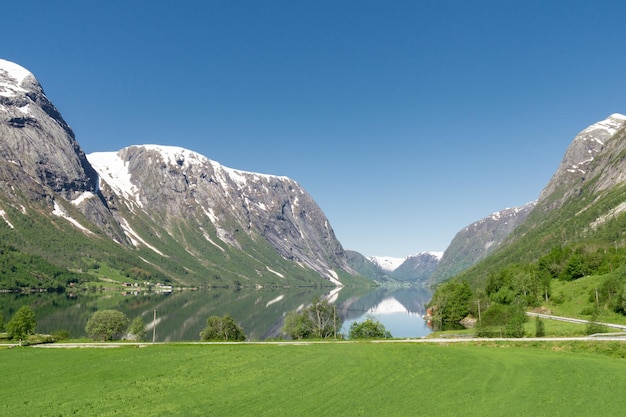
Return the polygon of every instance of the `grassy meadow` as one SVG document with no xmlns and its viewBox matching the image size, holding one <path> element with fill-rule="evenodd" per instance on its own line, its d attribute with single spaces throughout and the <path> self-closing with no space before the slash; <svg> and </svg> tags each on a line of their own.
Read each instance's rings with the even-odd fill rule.
<svg viewBox="0 0 626 417">
<path fill-rule="evenodd" d="M 367 343 L 200 345 L 170 344 L 115 348 L 17 348 L 0 350 L 0 394 L 0 415 L 11 416 L 262 416 L 397 416 L 420 415 L 445 416 L 572 416 L 621 415 L 626 407 L 626 343 L 613 342 L 505 343 L 486 342 L 482 344 Z"/>
</svg>

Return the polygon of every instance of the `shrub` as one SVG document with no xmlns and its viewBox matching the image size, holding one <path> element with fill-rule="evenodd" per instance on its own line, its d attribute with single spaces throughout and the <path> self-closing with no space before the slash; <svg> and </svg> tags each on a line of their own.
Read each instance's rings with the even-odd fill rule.
<svg viewBox="0 0 626 417">
<path fill-rule="evenodd" d="M 544 337 L 545 335 L 545 325 L 543 321 L 538 317 L 536 317 L 535 324 L 535 336 L 538 337 Z"/>
<path fill-rule="evenodd" d="M 283 332 L 293 339 L 314 338 L 323 339 L 335 337 L 337 334 L 337 329 L 341 329 L 342 321 L 336 314 L 335 308 L 326 300 L 321 300 L 316 297 L 311 305 L 299 312 L 295 311 L 288 314 L 283 325 Z"/>
<path fill-rule="evenodd" d="M 139 315 L 130 323 L 129 333 L 133 340 L 144 340 L 147 333 L 146 326 L 143 320 Z"/>
<path fill-rule="evenodd" d="M 360 323 L 355 322 L 350 326 L 349 339 L 375 339 L 390 338 L 392 337 L 390 332 L 386 330 L 385 326 L 373 317 L 369 316 L 364 322 Z"/>
<path fill-rule="evenodd" d="M 210 316 L 207 320 L 207 327 L 202 330 L 200 334 L 200 339 L 203 341 L 245 341 L 246 336 L 241 326 L 239 326 L 229 314 L 221 317 L 217 316 Z"/>
<path fill-rule="evenodd" d="M 13 316 L 11 320 L 7 323 L 6 328 L 10 338 L 18 340 L 25 339 L 29 335 L 34 334 L 35 328 L 36 326 L 35 315 L 32 309 L 28 306 L 22 306 Z"/>
<path fill-rule="evenodd" d="M 129 320 L 125 314 L 116 310 L 101 310 L 94 313 L 87 323 L 85 329 L 88 335 L 95 340 L 99 339 L 103 341 L 119 339 L 127 328 Z"/>
</svg>

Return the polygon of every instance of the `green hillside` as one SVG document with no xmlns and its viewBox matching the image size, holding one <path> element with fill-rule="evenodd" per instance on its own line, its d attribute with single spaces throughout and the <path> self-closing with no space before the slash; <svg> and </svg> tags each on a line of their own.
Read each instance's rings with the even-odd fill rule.
<svg viewBox="0 0 626 417">
<path fill-rule="evenodd" d="M 581 309 L 587 312 L 588 317 L 611 313 L 626 314 L 626 204 L 626 186 L 619 179 L 624 170 L 623 161 L 626 150 L 621 149 L 626 141 L 626 135 L 623 129 L 616 134 L 586 168 L 586 175 L 578 178 L 568 172 L 554 178 L 551 192 L 543 196 L 525 222 L 512 232 L 505 243 L 491 255 L 439 287 L 430 304 L 435 310 L 436 321 L 444 327 L 453 325 L 468 314 L 477 318 L 479 302 L 482 314 L 490 314 L 489 308 L 501 309 L 500 319 L 506 321 L 518 312 L 544 305 L 546 309 L 555 308 L 561 300 L 553 294 L 552 287 L 554 282 L 570 282 L 589 276 L 597 277 L 599 300 L 589 300 Z"/>
<path fill-rule="evenodd" d="M 331 284 L 317 273 L 278 255 L 273 247 L 261 236 L 237 233 L 239 248 L 225 244 L 220 240 L 211 224 L 198 225 L 181 218 L 169 231 L 144 214 L 135 215 L 131 228 L 145 238 L 135 247 L 123 245 L 115 242 L 94 227 L 85 232 L 71 224 L 68 220 L 51 214 L 51 208 L 44 200 L 25 201 L 19 207 L 13 202 L 1 200 L 5 221 L 0 221 L 0 239 L 2 243 L 0 289 L 30 288 L 52 290 L 64 289 L 69 283 L 107 280 L 137 282 L 149 281 L 199 287 L 246 286 L 322 286 Z M 59 201 L 72 218 L 89 227 L 89 223 L 77 209 L 60 199 Z M 345 284 L 364 283 L 365 279 L 336 270 L 340 280 Z"/>
</svg>

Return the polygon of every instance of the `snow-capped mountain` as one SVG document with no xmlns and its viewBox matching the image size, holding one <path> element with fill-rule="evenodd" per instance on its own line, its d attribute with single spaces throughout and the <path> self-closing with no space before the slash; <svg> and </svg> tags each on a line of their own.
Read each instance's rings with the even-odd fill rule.
<svg viewBox="0 0 626 417">
<path fill-rule="evenodd" d="M 282 257 L 314 270 L 335 284 L 340 284 L 334 268 L 350 271 L 343 250 L 323 213 L 311 197 L 291 178 L 249 172 L 228 168 L 197 153 L 180 147 L 148 145 L 126 147 L 118 152 L 101 152 L 88 155 L 89 160 L 100 175 L 100 183 L 103 194 L 117 197 L 130 213 L 141 211 L 148 213 L 158 223 L 174 232 L 179 221 L 195 222 L 203 237 L 219 251 L 228 246 L 243 250 L 245 245 L 238 235 L 253 239 L 260 235 L 269 242 Z M 216 238 L 212 237 L 210 232 L 214 231 Z"/>
<path fill-rule="evenodd" d="M 437 267 L 429 278 L 429 282 L 436 283 L 441 282 L 463 271 L 483 259 L 500 246 L 515 229 L 525 221 L 538 202 L 534 201 L 519 207 L 508 208 L 490 215 L 467 226 L 457 233 L 444 253 Z"/>
<path fill-rule="evenodd" d="M 0 59 L 0 188 L 10 202 L 25 196 L 29 200 L 44 199 L 50 207 L 50 212 L 59 217 L 68 218 L 72 207 L 64 207 L 64 202 L 73 203 L 89 221 L 98 223 L 101 230 L 117 242 L 124 242 L 125 238 L 115 223 L 112 214 L 100 198 L 92 198 L 88 203 L 78 204 L 88 195 L 97 196 L 98 175 L 89 163 L 74 136 L 73 132 L 54 105 L 47 98 L 40 84 L 31 73 L 19 65 Z"/>
<path fill-rule="evenodd" d="M 86 157 L 71 129 L 48 99 L 33 74 L 16 64 L 0 59 L 0 225 L 3 242 L 12 244 L 20 250 L 36 253 L 66 267 L 85 270 L 105 263 L 131 276 L 144 277 L 151 276 L 187 284 L 216 285 L 240 284 L 245 285 L 331 284 L 341 286 L 341 281 L 355 274 L 325 215 L 312 198 L 293 180 L 283 177 L 247 172 L 225 167 L 197 153 L 178 147 L 148 145 L 127 147 L 117 152 L 94 153 Z"/>
<path fill-rule="evenodd" d="M 401 281 L 413 282 L 418 283 L 423 283 L 427 282 L 431 275 L 436 270 L 443 255 L 443 252 L 423 252 L 406 257 L 404 261 L 390 275 L 395 279 Z"/>
<path fill-rule="evenodd" d="M 370 256 L 366 258 L 371 262 L 379 267 L 386 272 L 393 272 L 397 268 L 404 262 L 406 258 L 401 258 L 385 256 Z"/>
<path fill-rule="evenodd" d="M 525 220 L 511 233 L 497 250 L 497 256 L 491 256 L 465 272 L 462 277 L 476 286 L 484 285 L 490 274 L 505 270 L 511 265 L 537 263 L 550 259 L 551 265 L 547 268 L 553 271 L 564 268 L 563 276 L 571 273 L 568 266 L 584 264 L 583 275 L 597 273 L 602 274 L 600 266 L 607 262 L 613 265 L 620 265 L 623 261 L 626 200 L 626 168 L 624 156 L 626 152 L 626 116 L 613 114 L 604 120 L 592 124 L 577 134 L 566 151 L 561 163 L 547 185 L 540 194 L 535 206 Z M 557 249 L 565 253 L 571 252 L 571 257 L 563 257 L 561 265 L 549 256 Z M 551 276 L 560 278 L 560 274 L 550 272 Z"/>
<path fill-rule="evenodd" d="M 386 281 L 390 278 L 396 281 L 401 281 L 417 283 L 425 283 L 436 268 L 443 254 L 442 252 L 422 252 L 417 254 L 401 258 L 385 256 L 371 256 L 366 259 L 385 273 L 387 279 L 383 279 L 379 276 L 371 276 L 378 281 Z M 360 273 L 367 275 L 364 268 L 357 268 Z"/>
<path fill-rule="evenodd" d="M 562 160 L 557 170 L 547 185 L 540 194 L 539 199 L 542 203 L 550 196 L 552 196 L 549 208 L 559 208 L 569 197 L 579 192 L 582 184 L 596 166 L 594 162 L 599 154 L 607 151 L 607 142 L 622 128 L 626 125 L 626 116 L 619 114 L 612 114 L 606 119 L 593 124 L 581 131 L 574 139 L 566 151 Z M 598 190 L 605 189 L 626 180 L 626 174 L 620 164 L 612 164 L 598 180 Z M 557 189 L 563 190 L 563 194 L 558 198 L 553 198 Z"/>
</svg>

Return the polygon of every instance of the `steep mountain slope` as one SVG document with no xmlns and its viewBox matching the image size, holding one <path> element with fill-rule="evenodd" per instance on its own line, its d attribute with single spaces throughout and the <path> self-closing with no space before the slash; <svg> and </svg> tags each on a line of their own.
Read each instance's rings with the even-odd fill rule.
<svg viewBox="0 0 626 417">
<path fill-rule="evenodd" d="M 429 283 L 437 283 L 442 282 L 462 272 L 486 257 L 500 246 L 513 231 L 517 227 L 524 222 L 537 203 L 534 201 L 519 207 L 505 209 L 473 223 L 458 232 L 444 253 L 436 269 L 429 278 Z"/>
<path fill-rule="evenodd" d="M 401 265 L 394 269 L 391 275 L 394 279 L 401 281 L 417 283 L 426 283 L 437 268 L 442 257 L 442 253 L 436 252 L 423 252 L 415 255 L 408 256 Z"/>
<path fill-rule="evenodd" d="M 145 222 L 158 236 L 160 228 L 184 245 L 186 251 L 197 257 L 202 257 L 207 250 L 199 251 L 190 241 L 193 235 L 196 241 L 206 240 L 211 252 L 223 252 L 228 246 L 251 254 L 249 243 L 263 239 L 275 249 L 281 257 L 315 271 L 335 284 L 340 284 L 334 268 L 352 272 L 342 248 L 322 211 L 308 194 L 294 181 L 288 178 L 240 171 L 225 167 L 198 154 L 182 148 L 151 145 L 127 147 L 116 153 L 95 153 L 87 156 L 100 175 L 105 196 L 116 200 L 116 207 L 124 206 L 127 211 L 123 218 L 132 223 L 136 213 L 144 212 L 147 216 Z M 158 253 L 159 242 L 155 241 L 149 245 Z"/>
<path fill-rule="evenodd" d="M 88 162 L 71 129 L 54 106 L 48 99 L 39 83 L 31 73 L 18 65 L 4 60 L 0 61 L 0 190 L 9 199 L 15 201 L 21 198 L 31 201 L 45 200 L 50 209 L 49 212 L 62 217 L 67 211 L 61 198 L 77 207 L 90 221 L 118 242 L 124 242 L 125 238 L 115 223 L 108 208 L 99 195 L 97 189 L 98 175 Z M 95 196 L 89 202 L 85 202 L 84 196 Z"/>
<path fill-rule="evenodd" d="M 115 153 L 96 153 L 87 158 L 77 142 L 71 129 L 48 99 L 34 76 L 19 65 L 0 59 L 0 238 L 11 250 L 35 255 L 64 268 L 94 272 L 104 264 L 130 279 L 172 281 L 190 285 L 337 285 L 359 279 L 347 263 L 346 255 L 322 211 L 313 200 L 295 181 L 282 177 L 244 172 L 224 167 L 202 156 L 182 148 L 151 146 L 132 146 Z"/>
<path fill-rule="evenodd" d="M 540 195 L 536 205 L 527 218 L 509 237 L 508 242 L 486 259 L 459 276 L 477 285 L 483 283 L 490 272 L 517 262 L 531 262 L 557 248 L 574 245 L 583 245 L 591 250 L 605 251 L 612 248 L 615 252 L 626 244 L 626 152 L 626 116 L 615 114 L 602 121 L 593 124 L 579 133 L 568 148 L 558 169 Z"/>
</svg>

